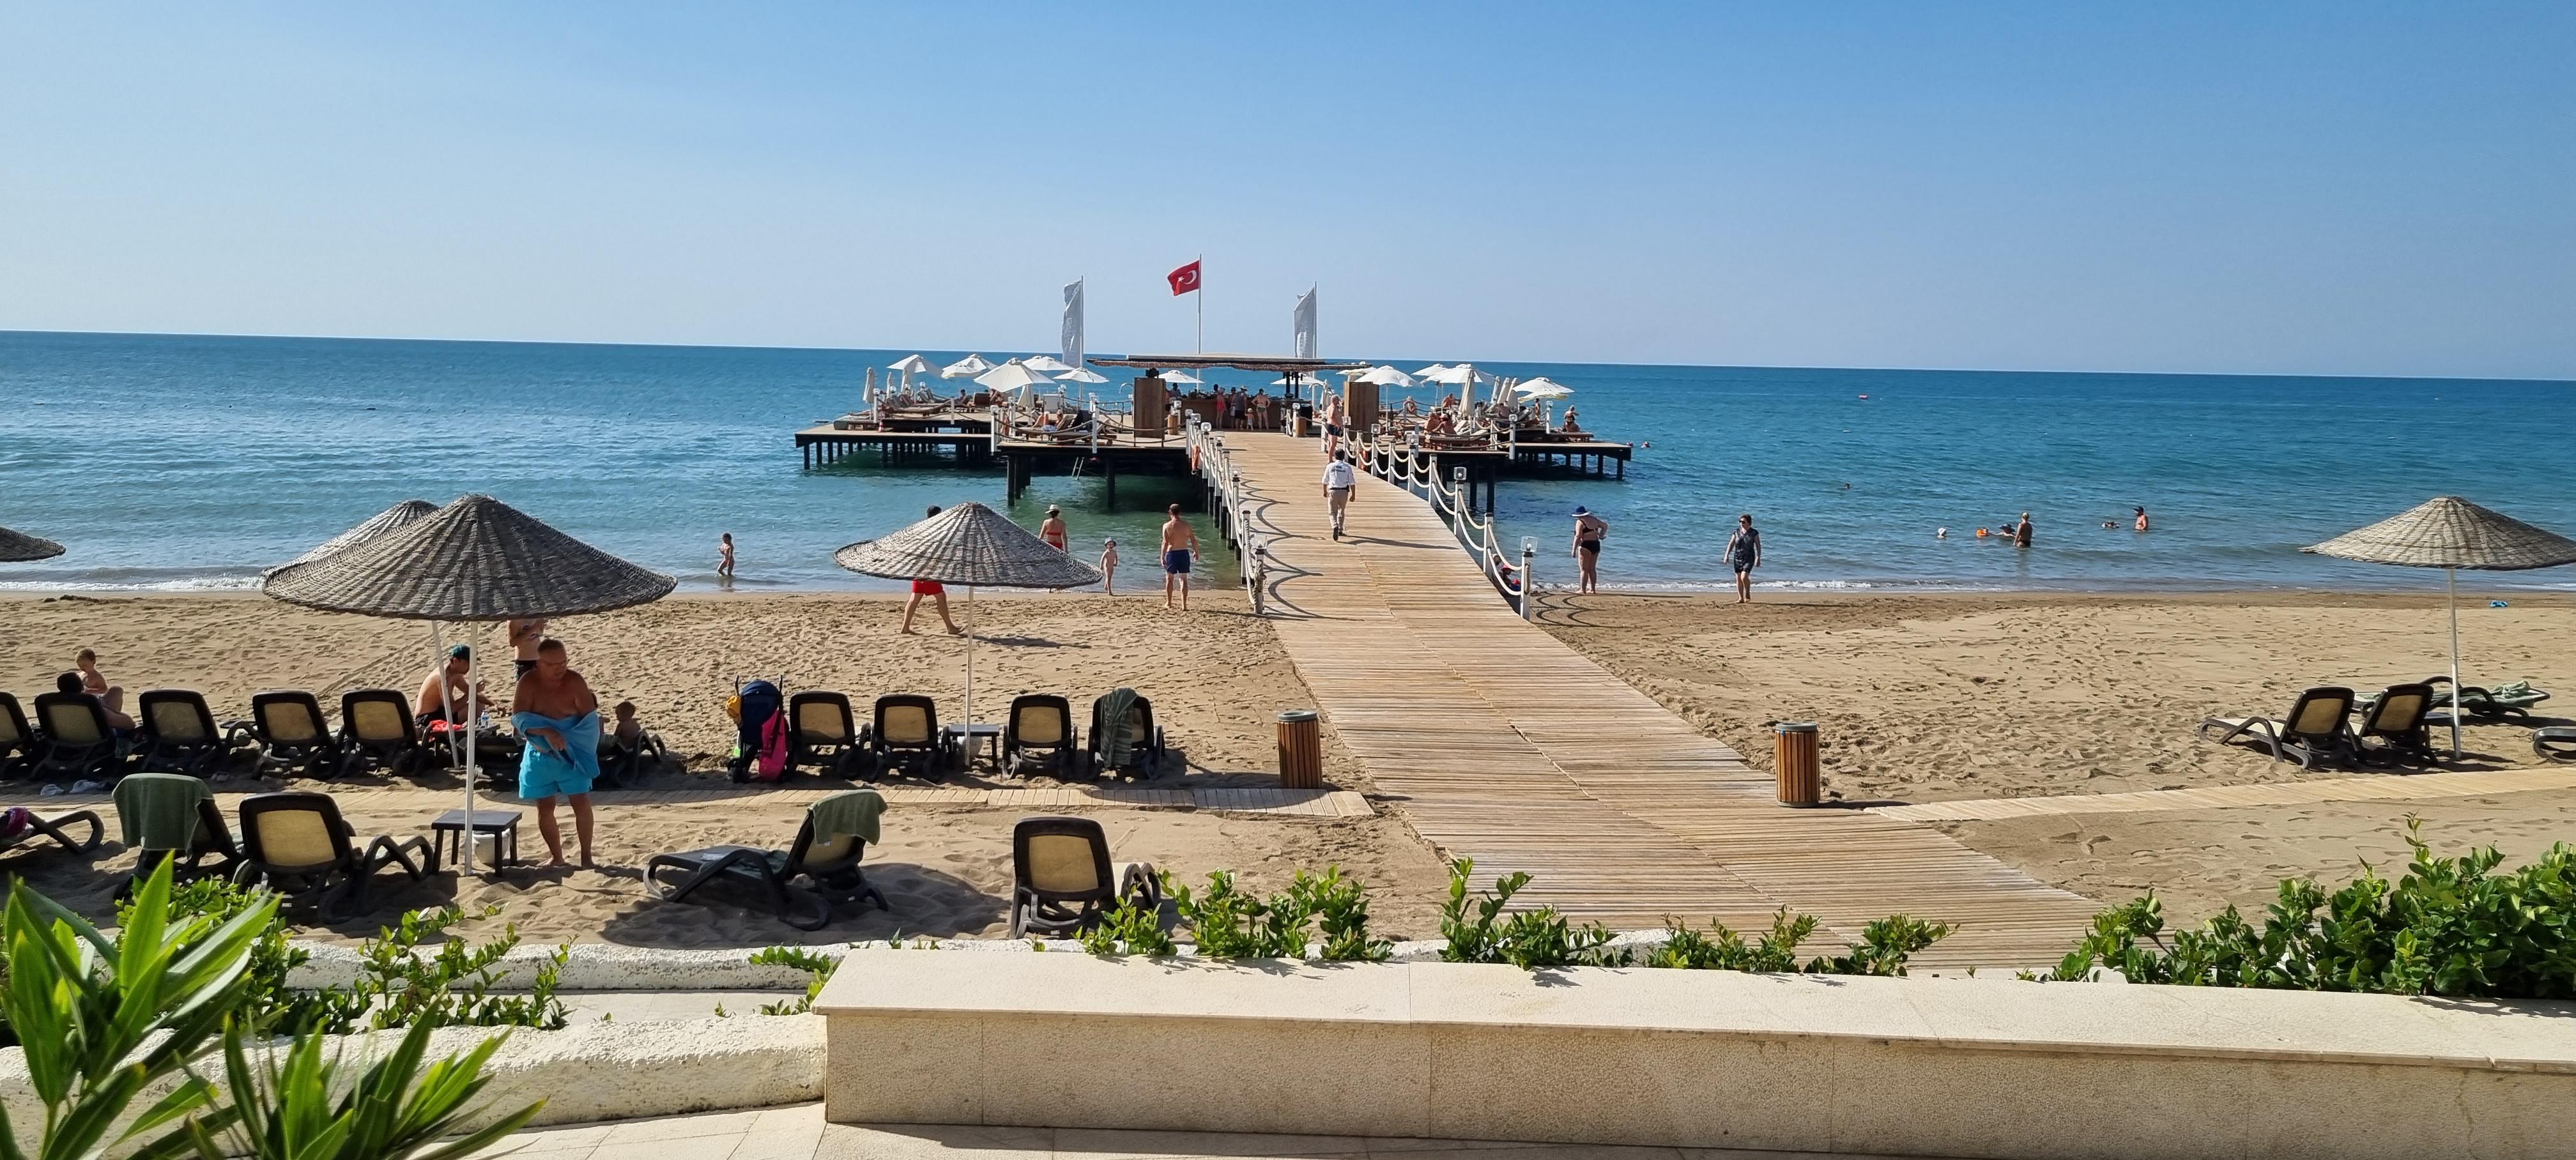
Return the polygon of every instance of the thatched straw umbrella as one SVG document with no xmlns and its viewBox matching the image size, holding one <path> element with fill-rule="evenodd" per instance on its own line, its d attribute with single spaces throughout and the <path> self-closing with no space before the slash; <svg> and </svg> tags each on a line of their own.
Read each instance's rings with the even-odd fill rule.
<svg viewBox="0 0 2576 1160">
<path fill-rule="evenodd" d="M 595 549 L 489 496 L 469 494 L 421 519 L 362 544 L 269 572 L 261 590 L 287 603 L 323 610 L 393 618 L 451 622 L 483 622 L 598 613 L 654 601 L 674 590 L 676 581 Z M 472 813 L 477 709 L 472 682 L 467 683 L 465 809 Z M 464 844 L 464 873 L 474 873 L 471 835 Z"/>
<path fill-rule="evenodd" d="M 344 531 L 292 560 L 269 571 L 306 563 L 373 541 L 431 515 L 439 510 L 436 504 L 420 499 L 407 499 Z"/>
<path fill-rule="evenodd" d="M 2454 761 L 2460 756 L 2461 693 L 2455 571 L 2462 568 L 2482 570 L 2528 570 L 2576 563 L 2576 542 L 2455 497 L 2441 496 L 2393 517 L 2312 546 L 2303 551 L 2374 563 L 2445 569 L 2449 611 L 2452 703 L 2450 716 Z"/>
<path fill-rule="evenodd" d="M 66 550 L 60 543 L 0 527 L 0 563 L 30 562 L 62 555 Z"/>
<path fill-rule="evenodd" d="M 835 552 L 835 563 L 854 572 L 888 579 L 923 579 L 967 586 L 965 725 L 974 725 L 973 704 L 974 589 L 979 586 L 1062 589 L 1101 582 L 1101 575 L 979 503 L 969 502 L 956 505 L 889 535 L 849 545 Z"/>
</svg>

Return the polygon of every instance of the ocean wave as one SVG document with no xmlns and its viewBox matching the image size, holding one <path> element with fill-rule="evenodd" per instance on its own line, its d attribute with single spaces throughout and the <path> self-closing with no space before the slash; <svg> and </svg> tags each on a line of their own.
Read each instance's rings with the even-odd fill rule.
<svg viewBox="0 0 2576 1160">
<path fill-rule="evenodd" d="M 93 580 L 71 579 L 28 581 L 0 580 L 0 592 L 202 592 L 255 590 L 259 582 L 258 575 L 245 576 L 199 576 L 149 580 Z"/>
</svg>

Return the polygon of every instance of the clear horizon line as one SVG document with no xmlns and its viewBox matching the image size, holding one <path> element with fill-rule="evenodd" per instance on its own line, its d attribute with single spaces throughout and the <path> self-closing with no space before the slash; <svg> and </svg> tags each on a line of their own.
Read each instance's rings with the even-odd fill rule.
<svg viewBox="0 0 2576 1160">
<path fill-rule="evenodd" d="M 1881 366 L 1800 364 L 1620 362 L 1608 360 L 1560 360 L 1498 357 L 1491 362 L 1591 366 L 1726 370 L 1865 371 L 2051 375 L 2121 375 L 2308 379 L 2417 380 L 2540 384 L 2576 386 L 2576 376 L 2561 378 L 2484 375 L 2435 375 L 2364 373 L 2132 370 L 1934 366 Z M 563 339 L 507 339 L 374 335 L 280 334 L 229 332 L 92 330 L 32 330 L 0 327 L 0 335 L 65 335 L 152 338 L 267 339 L 403 343 L 448 343 L 497 345 L 630 347 L 649 349 L 704 350 L 760 350 L 844 352 L 939 349 L 929 348 L 723 343 L 618 341 Z M 1008 352 L 1022 348 L 1010 346 L 954 347 L 976 353 L 985 350 Z M 1251 357 L 1264 357 L 1250 352 L 1233 352 Z"/>
</svg>

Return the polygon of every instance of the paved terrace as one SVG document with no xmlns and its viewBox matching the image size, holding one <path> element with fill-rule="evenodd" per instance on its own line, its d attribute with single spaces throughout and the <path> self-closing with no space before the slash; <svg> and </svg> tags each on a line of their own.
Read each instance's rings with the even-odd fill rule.
<svg viewBox="0 0 2576 1160">
<path fill-rule="evenodd" d="M 1343 739 L 1415 828 L 1446 855 L 1475 858 L 1479 880 L 1515 870 L 1534 875 L 1526 898 L 1623 929 L 1659 926 L 1667 916 L 1763 929 L 1778 906 L 1817 916 L 1832 933 L 1850 939 L 1866 921 L 1899 912 L 1960 925 L 1921 965 L 1936 967 L 2053 965 L 2100 909 L 2094 901 L 2047 885 L 1918 823 L 1846 809 L 1791 810 L 1775 804 L 1770 779 L 1654 701 L 1511 611 L 1424 500 L 1363 474 L 1348 516 L 1349 540 L 1333 542 L 1321 491 L 1319 444 L 1275 434 L 1228 433 L 1224 441 L 1250 493 L 1251 519 L 1271 538 L 1273 613 L 1282 643 Z M 1558 577 L 1572 564 L 1548 551 Z"/>
</svg>

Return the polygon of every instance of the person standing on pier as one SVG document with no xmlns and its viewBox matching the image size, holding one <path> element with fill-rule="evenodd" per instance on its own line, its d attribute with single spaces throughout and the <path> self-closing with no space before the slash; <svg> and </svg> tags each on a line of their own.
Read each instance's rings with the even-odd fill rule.
<svg viewBox="0 0 2576 1160">
<path fill-rule="evenodd" d="M 1750 513 L 1739 515 L 1739 525 L 1723 550 L 1733 570 L 1739 603 L 1750 603 L 1751 571 L 1761 563 L 1761 538 L 1752 521 Z"/>
<path fill-rule="evenodd" d="M 1356 470 L 1343 456 L 1335 455 L 1325 466 L 1322 482 L 1331 520 L 1332 536 L 1337 541 L 1343 538 L 1346 509 L 1355 489 Z"/>
<path fill-rule="evenodd" d="M 906 605 L 900 633 L 914 635 L 913 620 L 919 605 L 925 596 L 933 599 L 938 614 L 950 635 L 963 635 L 951 617 L 945 600 L 944 585 L 934 580 L 916 578 L 911 581 L 911 594 Z M 940 507 L 932 504 L 927 510 L 925 518 L 939 514 Z"/>
<path fill-rule="evenodd" d="M 1578 593 L 1597 593 L 1597 566 L 1603 540 L 1609 527 L 1606 521 L 1579 505 L 1573 512 L 1574 521 L 1573 554 L 1577 561 L 1579 574 Z"/>
<path fill-rule="evenodd" d="M 1199 546 L 1195 531 L 1183 517 L 1178 503 L 1167 506 L 1167 521 L 1161 532 L 1161 540 L 1167 609 L 1175 606 L 1173 601 L 1176 584 L 1179 598 L 1178 607 L 1186 612 L 1189 587 L 1189 576 L 1193 566 L 1193 557 Z"/>
<path fill-rule="evenodd" d="M 1067 525 L 1062 517 L 1060 507 L 1056 505 L 1050 505 L 1039 530 L 1039 539 L 1060 552 L 1069 554 Z"/>
</svg>

